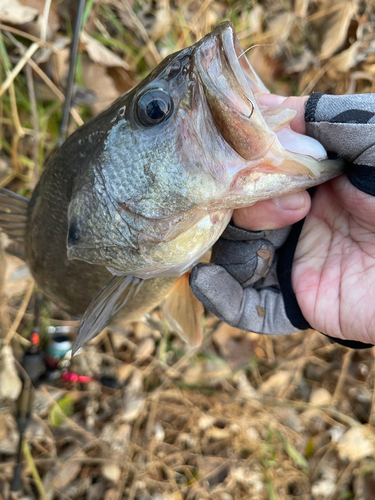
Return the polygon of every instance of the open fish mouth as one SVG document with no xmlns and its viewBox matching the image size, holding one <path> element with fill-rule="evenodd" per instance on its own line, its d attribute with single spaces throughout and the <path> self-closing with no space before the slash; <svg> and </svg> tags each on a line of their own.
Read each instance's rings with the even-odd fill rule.
<svg viewBox="0 0 375 500">
<path fill-rule="evenodd" d="M 225 22 L 204 38 L 202 40 L 196 50 L 195 57 L 199 75 L 214 119 L 218 129 L 228 144 L 241 156 L 247 160 L 256 160 L 265 155 L 276 139 L 276 135 L 270 130 L 262 116 L 252 88 L 256 91 L 268 92 L 244 56 L 244 52 L 237 38 L 233 25 L 229 22 Z"/>
<path fill-rule="evenodd" d="M 248 205 L 256 201 L 307 188 L 326 181 L 342 172 L 343 163 L 327 160 L 326 152 L 320 143 L 314 139 L 295 132 L 289 127 L 289 122 L 297 115 L 295 111 L 280 107 L 261 109 L 257 102 L 256 94 L 269 92 L 255 72 L 246 57 L 236 35 L 233 25 L 229 22 L 224 22 L 198 43 L 194 56 L 199 76 L 216 128 L 227 143 L 240 157 L 237 164 L 229 167 L 232 175 L 231 186 L 232 202 L 238 198 L 231 208 Z"/>
</svg>

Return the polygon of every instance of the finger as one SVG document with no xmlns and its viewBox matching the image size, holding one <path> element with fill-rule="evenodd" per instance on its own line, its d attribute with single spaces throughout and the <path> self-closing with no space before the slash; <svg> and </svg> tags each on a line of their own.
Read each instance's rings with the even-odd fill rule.
<svg viewBox="0 0 375 500">
<path fill-rule="evenodd" d="M 280 106 L 285 107 L 297 111 L 296 117 L 291 121 L 290 125 L 293 131 L 303 134 L 306 134 L 305 120 L 304 118 L 305 108 L 305 104 L 309 96 L 299 97 L 287 97 L 280 96 L 273 94 L 259 94 L 257 97 L 258 103 L 263 107 L 267 108 L 269 107 Z"/>
<path fill-rule="evenodd" d="M 253 231 L 277 229 L 293 224 L 305 217 L 309 211 L 311 205 L 311 201 L 310 197 L 306 191 L 299 192 L 290 194 L 277 198 L 261 201 L 249 207 L 241 209 L 235 210 L 233 214 L 233 221 L 236 226 Z"/>
<path fill-rule="evenodd" d="M 352 185 L 346 175 L 343 175 L 330 181 L 335 194 L 336 194 L 341 204 L 355 219 L 363 228 L 369 230 L 367 231 L 375 232 L 375 197 L 365 193 Z"/>
<path fill-rule="evenodd" d="M 190 284 L 195 295 L 211 312 L 227 323 L 240 329 L 257 333 L 279 335 L 294 333 L 299 330 L 291 324 L 286 314 L 282 294 L 274 290 L 256 290 L 250 287 L 244 289 L 226 270 L 219 266 L 198 265 L 193 268 L 190 278 Z"/>
</svg>

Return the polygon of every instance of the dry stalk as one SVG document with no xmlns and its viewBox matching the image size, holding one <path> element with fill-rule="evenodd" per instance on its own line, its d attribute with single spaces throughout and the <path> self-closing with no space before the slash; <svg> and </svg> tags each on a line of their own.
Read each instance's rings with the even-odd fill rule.
<svg viewBox="0 0 375 500">
<path fill-rule="evenodd" d="M 13 69 L 9 74 L 6 79 L 3 83 L 0 89 L 0 97 L 7 91 L 13 82 L 16 77 L 25 65 L 39 48 L 39 43 L 33 43 L 28 49 Z"/>
<path fill-rule="evenodd" d="M 23 452 L 28 465 L 30 469 L 38 491 L 40 496 L 41 500 L 48 500 L 47 496 L 44 489 L 42 481 L 39 474 L 32 456 L 28 445 L 26 441 L 24 441 L 23 444 Z"/>
<path fill-rule="evenodd" d="M 4 340 L 4 344 L 7 345 L 9 344 L 13 337 L 17 332 L 17 330 L 20 324 L 29 302 L 34 288 L 34 280 L 31 281 L 27 289 L 21 304 L 18 310 L 17 315 L 10 328 Z"/>
<path fill-rule="evenodd" d="M 348 371 L 353 355 L 355 351 L 351 349 L 344 354 L 343 358 L 344 358 L 342 367 L 340 373 L 340 374 L 334 393 L 332 397 L 332 406 L 336 406 L 341 395 L 341 393 L 342 387 L 347 375 Z"/>
<path fill-rule="evenodd" d="M 5 30 L 14 34 L 20 36 L 29 40 L 41 46 L 47 47 L 51 50 L 56 53 L 60 52 L 60 49 L 58 49 L 52 44 L 48 42 L 44 41 L 39 38 L 32 35 L 28 33 L 18 29 L 12 26 L 9 26 L 2 23 L 0 23 L 0 30 Z"/>
</svg>

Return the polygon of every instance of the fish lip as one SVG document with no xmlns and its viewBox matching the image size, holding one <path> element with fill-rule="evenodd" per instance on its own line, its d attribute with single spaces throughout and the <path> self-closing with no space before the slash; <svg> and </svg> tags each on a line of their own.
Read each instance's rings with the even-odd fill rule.
<svg viewBox="0 0 375 500">
<path fill-rule="evenodd" d="M 234 26 L 228 20 L 220 25 L 211 33 L 202 39 L 196 51 L 195 56 L 199 74 L 205 85 L 210 85 L 220 96 L 229 105 L 243 116 L 249 119 L 253 113 L 256 102 L 255 97 L 248 83 L 246 76 L 238 58 L 244 54 L 243 50 L 237 37 Z M 221 71 L 224 78 L 228 78 L 232 85 L 230 86 L 222 86 L 222 80 L 219 74 L 218 67 L 212 69 L 211 64 L 216 57 L 221 63 Z"/>
</svg>

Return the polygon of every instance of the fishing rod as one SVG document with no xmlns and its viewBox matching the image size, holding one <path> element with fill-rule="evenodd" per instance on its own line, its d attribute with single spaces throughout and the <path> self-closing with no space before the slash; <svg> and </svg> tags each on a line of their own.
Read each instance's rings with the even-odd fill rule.
<svg viewBox="0 0 375 500">
<path fill-rule="evenodd" d="M 69 122 L 70 112 L 72 100 L 74 80 L 75 78 L 76 63 L 82 20 L 85 4 L 85 0 L 79 0 L 78 4 L 76 17 L 74 27 L 70 56 L 69 70 L 65 98 L 59 130 L 59 135 L 57 143 L 57 147 L 61 147 L 66 137 Z"/>
</svg>

